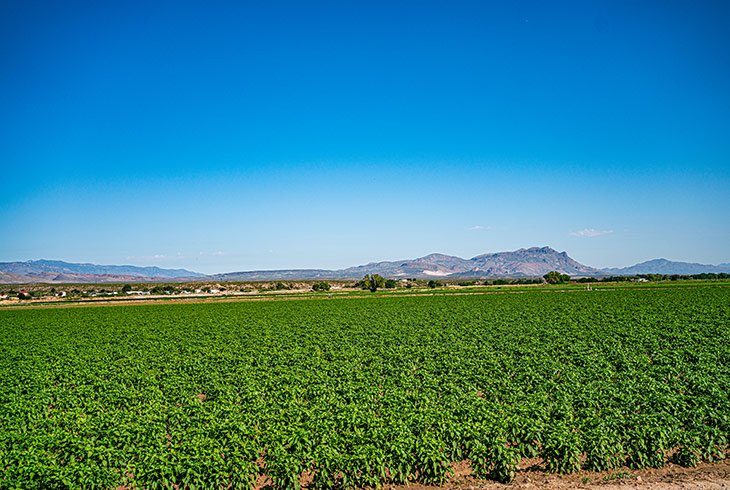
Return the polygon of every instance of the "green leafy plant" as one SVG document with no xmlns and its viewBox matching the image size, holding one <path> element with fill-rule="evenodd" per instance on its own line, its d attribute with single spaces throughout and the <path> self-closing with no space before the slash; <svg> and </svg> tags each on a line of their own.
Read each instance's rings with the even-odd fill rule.
<svg viewBox="0 0 730 490">
<path fill-rule="evenodd" d="M 671 454 L 675 463 L 686 465 L 722 460 L 728 451 L 730 393 L 730 343 L 717 340 L 730 337 L 727 313 L 729 287 L 695 286 L 547 294 L 535 289 L 513 294 L 400 296 L 359 294 L 347 300 L 312 295 L 306 300 L 149 304 L 126 307 L 0 309 L 0 488 L 250 488 L 267 484 L 276 490 L 297 487 L 336 489 L 446 482 L 456 462 L 470 461 L 475 477 L 508 482 L 515 477 L 520 459 L 542 457 L 549 471 L 566 473 L 580 470 L 613 471 L 611 478 L 632 477 L 620 467 L 660 467 Z"/>
</svg>

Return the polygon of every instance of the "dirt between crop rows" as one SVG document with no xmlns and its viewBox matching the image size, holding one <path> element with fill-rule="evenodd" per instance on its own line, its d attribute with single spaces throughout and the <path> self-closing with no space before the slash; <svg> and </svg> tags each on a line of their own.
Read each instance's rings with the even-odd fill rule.
<svg viewBox="0 0 730 490">
<path fill-rule="evenodd" d="M 558 475 L 545 472 L 538 459 L 522 463 L 513 482 L 509 484 L 504 484 L 476 479 L 470 475 L 471 471 L 468 464 L 462 463 L 454 465 L 455 472 L 448 482 L 439 486 L 412 484 L 405 486 L 386 485 L 383 490 L 443 490 L 447 489 L 472 490 L 551 489 L 557 490 L 570 488 L 587 489 L 613 490 L 634 488 L 651 490 L 668 489 L 688 489 L 701 490 L 730 489 L 730 461 L 726 460 L 721 462 L 709 464 L 705 463 L 692 468 L 687 468 L 669 464 L 662 468 L 655 469 L 632 470 L 625 468 L 603 472 L 582 472 L 566 475 Z"/>
<path fill-rule="evenodd" d="M 443 485 L 428 485 L 413 483 L 406 485 L 383 485 L 382 490 L 504 490 L 537 489 L 558 490 L 567 489 L 626 490 L 635 488 L 645 490 L 678 489 L 697 490 L 730 489 L 730 459 L 714 463 L 703 463 L 691 468 L 683 467 L 670 463 L 661 468 L 636 470 L 625 468 L 602 472 L 582 471 L 574 474 L 560 475 L 546 472 L 539 457 L 529 460 L 523 460 L 519 467 L 514 481 L 508 484 L 504 484 L 493 481 L 477 479 L 471 475 L 471 467 L 467 461 L 453 464 L 454 474 Z M 254 485 L 254 490 L 269 490 L 273 488 L 269 476 L 260 475 Z M 303 489 L 307 489 L 313 481 L 313 475 L 308 472 L 301 475 L 299 483 Z M 263 467 L 263 459 L 258 466 Z"/>
</svg>

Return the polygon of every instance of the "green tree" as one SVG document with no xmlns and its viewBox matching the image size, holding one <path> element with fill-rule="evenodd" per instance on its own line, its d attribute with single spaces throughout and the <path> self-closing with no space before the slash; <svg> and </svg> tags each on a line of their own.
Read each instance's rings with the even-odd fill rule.
<svg viewBox="0 0 730 490">
<path fill-rule="evenodd" d="M 428 283 L 428 287 L 432 289 L 442 286 L 442 283 L 438 281 L 434 280 L 429 280 Z"/>
<path fill-rule="evenodd" d="M 546 274 L 543 277 L 548 284 L 562 284 L 567 282 L 571 279 L 569 275 L 563 274 L 557 271 L 551 271 Z"/>
<path fill-rule="evenodd" d="M 385 287 L 386 280 L 381 276 L 377 274 L 373 274 L 364 276 L 362 280 L 358 282 L 359 287 L 363 289 L 367 289 L 374 293 L 377 289 Z"/>
<path fill-rule="evenodd" d="M 385 286 L 383 286 L 387 289 L 393 289 L 397 287 L 397 281 L 393 279 L 387 279 L 385 282 Z"/>
<path fill-rule="evenodd" d="M 329 291 L 331 287 L 329 283 L 322 281 L 320 282 L 314 283 L 312 286 L 312 290 L 315 291 Z"/>
<path fill-rule="evenodd" d="M 127 293 L 132 290 L 132 286 L 128 284 L 126 284 L 122 286 L 121 291 L 123 293 Z"/>
</svg>

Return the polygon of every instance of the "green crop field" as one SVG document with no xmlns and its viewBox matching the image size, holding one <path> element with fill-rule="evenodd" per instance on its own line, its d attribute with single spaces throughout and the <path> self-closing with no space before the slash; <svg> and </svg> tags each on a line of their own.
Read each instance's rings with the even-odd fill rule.
<svg viewBox="0 0 730 490">
<path fill-rule="evenodd" d="M 453 462 L 468 460 L 478 477 L 509 481 L 523 458 L 541 458 L 549 472 L 663 466 L 669 459 L 686 466 L 725 458 L 730 428 L 730 287 L 703 286 L 694 288 L 551 292 L 540 290 L 490 295 L 415 297 L 379 296 L 365 298 L 0 310 L 0 488 L 174 488 L 249 488 L 265 474 L 276 488 L 295 488 L 303 481 L 315 488 L 358 487 L 413 481 L 440 483 L 448 476 Z"/>
</svg>

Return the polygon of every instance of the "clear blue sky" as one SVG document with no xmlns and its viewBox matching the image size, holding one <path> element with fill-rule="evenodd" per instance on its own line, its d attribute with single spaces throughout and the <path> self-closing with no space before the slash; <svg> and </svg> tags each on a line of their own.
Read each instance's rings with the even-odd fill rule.
<svg viewBox="0 0 730 490">
<path fill-rule="evenodd" d="M 548 244 L 591 266 L 622 266 L 657 257 L 709 263 L 730 262 L 730 2 L 655 1 L 297 2 L 109 2 L 7 0 L 0 3 L 0 261 L 44 259 L 184 267 L 203 272 L 302 267 L 338 268 L 376 260 L 410 258 L 434 252 L 470 257 L 482 253 Z"/>
</svg>

